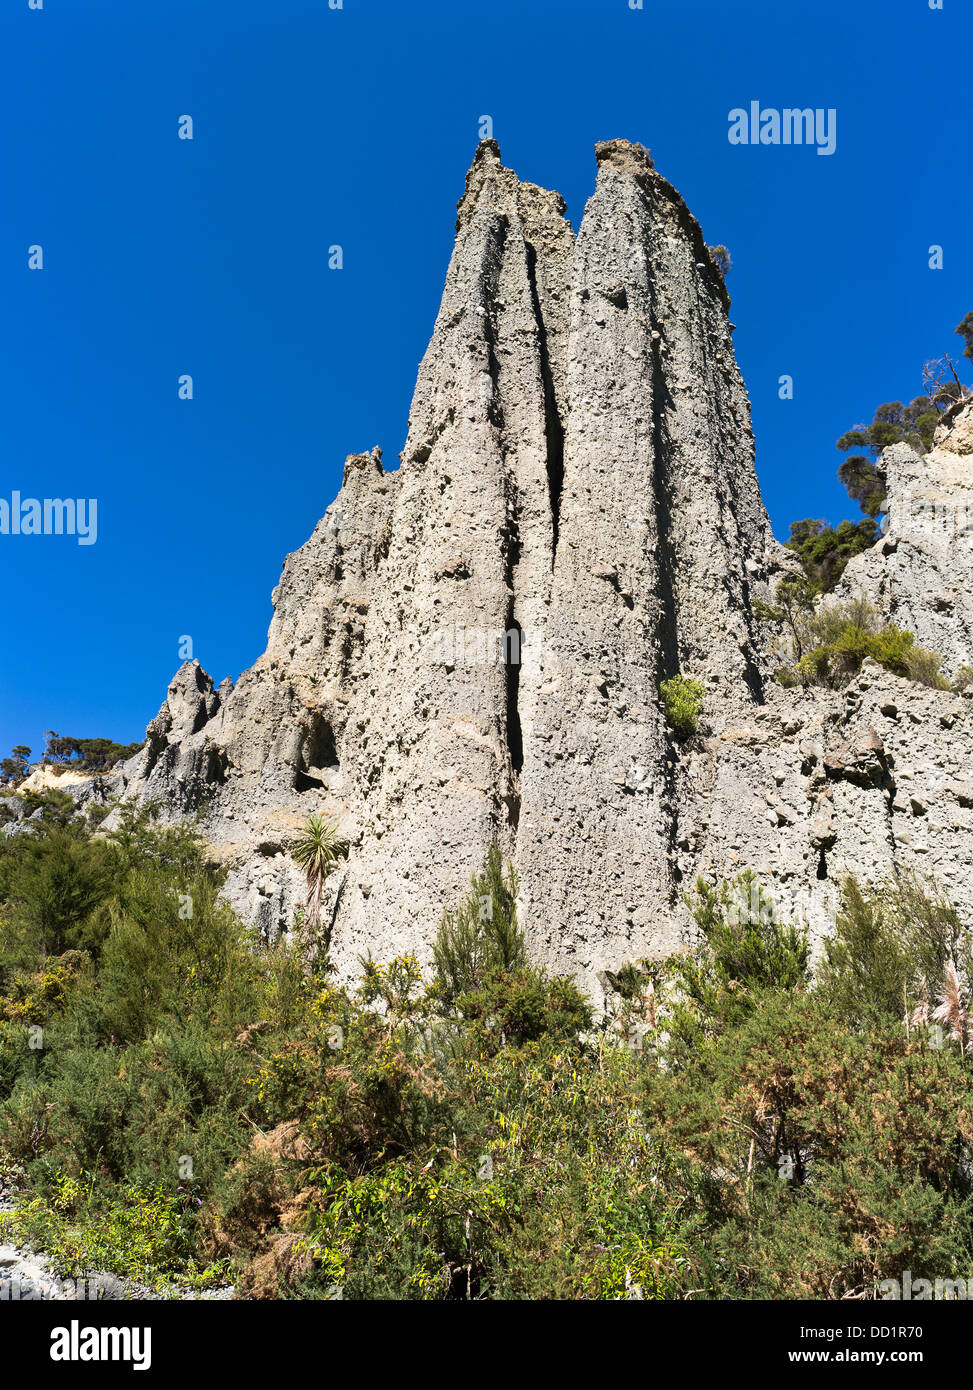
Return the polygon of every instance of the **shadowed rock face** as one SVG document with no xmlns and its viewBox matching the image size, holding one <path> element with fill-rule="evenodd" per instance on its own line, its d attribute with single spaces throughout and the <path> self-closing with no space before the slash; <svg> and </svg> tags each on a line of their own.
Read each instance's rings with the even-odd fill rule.
<svg viewBox="0 0 973 1390">
<path fill-rule="evenodd" d="M 312 811 L 341 823 L 352 852 L 328 886 L 335 960 L 350 973 L 360 953 L 427 955 L 443 906 L 460 895 L 495 837 L 519 865 L 527 937 L 536 956 L 591 983 L 600 969 L 673 947 L 686 927 L 680 892 L 699 870 L 716 877 L 754 863 L 790 887 L 827 883 L 853 853 L 878 874 L 900 861 L 892 770 L 872 753 L 841 755 L 864 738 L 851 695 L 796 697 L 771 683 L 751 600 L 794 562 L 774 541 L 756 482 L 748 399 L 733 355 L 726 289 L 688 208 L 641 147 L 617 140 L 597 145 L 598 181 L 575 237 L 559 195 L 519 181 L 487 140 L 467 176 L 441 308 L 419 373 L 401 469 L 385 473 L 379 451 L 348 458 L 342 491 L 307 543 L 284 563 L 266 652 L 238 683 L 216 689 L 194 661 L 180 668 L 142 752 L 118 774 L 126 797 L 161 798 L 170 817 L 202 807 L 208 836 L 231 867 L 227 895 L 269 934 L 289 925 L 303 890 L 286 845 Z M 681 748 L 666 729 L 658 682 L 680 670 L 704 682 L 711 736 Z M 960 697 L 922 691 L 920 721 L 938 721 L 944 700 L 969 709 Z M 915 696 L 907 689 L 886 701 L 904 709 Z"/>
</svg>

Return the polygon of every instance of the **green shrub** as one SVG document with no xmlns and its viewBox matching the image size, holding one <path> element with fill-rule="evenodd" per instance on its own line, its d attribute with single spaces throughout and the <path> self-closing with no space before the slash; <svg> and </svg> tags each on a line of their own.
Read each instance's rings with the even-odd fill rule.
<svg viewBox="0 0 973 1390">
<path fill-rule="evenodd" d="M 697 1066 L 649 1078 L 650 1107 L 661 1139 L 677 1147 L 690 1166 L 684 1199 L 697 1205 L 704 1282 L 720 1298 L 875 1298 L 878 1284 L 905 1271 L 953 1271 L 967 1278 L 973 1270 L 973 1209 L 961 1153 L 973 1133 L 973 1074 L 956 1052 L 936 1051 L 897 1024 L 874 1025 L 862 1033 L 836 1019 L 828 999 L 813 992 L 767 996 L 742 1023 L 716 1038 Z M 676 1165 L 672 1179 L 678 1190 L 685 1170 Z"/>
<path fill-rule="evenodd" d="M 113 886 L 113 860 L 108 845 L 89 842 L 78 829 L 50 825 L 46 833 L 22 837 L 7 887 L 9 916 L 0 938 L 0 963 L 26 962 L 33 953 L 59 955 L 67 949 L 100 946 L 100 932 L 93 920 L 93 911 L 109 897 Z"/>
<path fill-rule="evenodd" d="M 915 645 L 914 634 L 891 625 L 882 625 L 873 607 L 862 599 L 815 608 L 813 587 L 799 580 L 787 579 L 778 586 L 776 604 L 760 603 L 756 610 L 758 618 L 779 628 L 775 654 L 787 660 L 775 671 L 776 680 L 785 687 L 820 685 L 839 689 L 856 676 L 868 658 L 895 674 L 936 689 L 953 689 L 941 672 L 941 657 Z"/>
<path fill-rule="evenodd" d="M 697 732 L 705 692 L 703 684 L 680 673 L 660 683 L 660 692 L 667 720 L 677 737 L 686 738 Z"/>
<path fill-rule="evenodd" d="M 879 530 L 877 522 L 870 516 L 856 523 L 844 520 L 835 528 L 820 520 L 807 519 L 791 524 L 790 537 L 784 546 L 797 554 L 813 593 L 826 593 L 835 588 L 850 558 L 870 548 L 878 540 Z"/>
<path fill-rule="evenodd" d="M 928 1007 L 941 993 L 948 964 L 953 961 L 965 983 L 973 982 L 973 933 L 965 926 L 955 909 L 932 887 L 904 874 L 899 880 L 880 891 L 865 892 L 850 878 L 843 884 L 842 901 L 833 936 L 825 942 L 824 953 L 815 973 L 819 988 L 839 1016 L 857 1027 L 873 1021 L 907 1021 L 923 1003 Z"/>
<path fill-rule="evenodd" d="M 62 1277 L 84 1278 L 99 1270 L 163 1289 L 177 1277 L 184 1283 L 205 1283 L 222 1274 L 219 1268 L 201 1269 L 191 1254 L 194 1216 L 187 1202 L 177 1194 L 126 1184 L 115 1191 L 107 1202 L 88 1174 L 73 1177 L 62 1173 L 55 1183 L 52 1198 L 31 1198 L 9 1214 L 0 1213 L 0 1239 L 30 1244 L 45 1251 Z"/>
<path fill-rule="evenodd" d="M 189 878 L 172 880 L 151 867 L 131 871 L 122 890 L 111 906 L 110 929 L 103 948 L 99 980 L 103 1017 L 102 1032 L 122 1042 L 147 1037 L 163 1020 L 185 1020 L 198 1015 L 217 1015 L 244 1021 L 256 998 L 256 964 L 247 933 L 227 905 L 217 900 L 218 881 L 204 868 Z"/>
<path fill-rule="evenodd" d="M 667 1000 L 665 1023 L 673 1062 L 690 1059 L 707 1040 L 746 1019 L 766 993 L 782 993 L 802 987 L 807 978 L 810 951 L 804 927 L 781 921 L 776 905 L 750 871 L 714 888 L 699 878 L 694 893 L 686 899 L 702 938 L 696 950 L 669 958 L 661 975 Z"/>
<path fill-rule="evenodd" d="M 519 885 L 515 868 L 509 863 L 504 870 L 500 847 L 494 844 L 489 847 L 485 871 L 473 876 L 468 897 L 455 909 L 445 909 L 434 947 L 437 986 L 445 1003 L 453 1002 L 460 995 L 476 991 L 487 978 L 498 972 L 507 973 L 525 967 L 527 960 L 524 938 L 517 921 L 516 900 Z"/>
</svg>

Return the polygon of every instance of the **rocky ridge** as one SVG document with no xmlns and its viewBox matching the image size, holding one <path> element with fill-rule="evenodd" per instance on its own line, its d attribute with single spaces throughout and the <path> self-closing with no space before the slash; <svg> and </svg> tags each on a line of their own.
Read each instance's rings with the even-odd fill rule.
<svg viewBox="0 0 973 1390">
<path fill-rule="evenodd" d="M 139 755 L 85 795 L 160 800 L 170 818 L 201 810 L 206 834 L 229 867 L 227 896 L 269 936 L 289 926 L 304 894 L 287 844 L 312 811 L 340 824 L 351 845 L 348 861 L 329 881 L 326 911 L 337 966 L 350 974 L 366 949 L 379 958 L 414 950 L 426 962 L 443 905 L 459 896 L 495 838 L 521 871 L 523 920 L 534 957 L 595 987 L 601 970 L 675 947 L 689 931 L 681 894 L 700 872 L 715 880 L 751 865 L 825 930 L 843 873 L 877 881 L 904 867 L 934 874 L 962 907 L 973 907 L 970 697 L 911 685 L 870 664 L 844 692 L 786 692 L 771 679 L 772 658 L 753 607 L 795 563 L 773 537 L 757 484 L 748 398 L 734 357 L 727 291 L 692 213 L 641 147 L 617 140 L 597 145 L 598 181 L 575 236 L 559 195 L 520 181 L 486 140 L 467 175 L 441 307 L 419 374 L 400 469 L 385 472 L 379 450 L 348 457 L 341 491 L 307 543 L 285 561 L 265 654 L 236 682 L 217 687 L 195 661 L 178 670 Z M 901 499 L 909 489 L 956 509 L 970 497 L 971 414 L 965 412 L 925 461 L 896 445 L 887 462 L 892 511 L 889 535 L 848 567 L 844 581 L 946 658 L 951 673 L 970 661 L 970 568 L 951 540 L 907 535 Z M 667 729 L 658 682 L 680 670 L 706 686 L 703 731 L 683 745 Z"/>
</svg>

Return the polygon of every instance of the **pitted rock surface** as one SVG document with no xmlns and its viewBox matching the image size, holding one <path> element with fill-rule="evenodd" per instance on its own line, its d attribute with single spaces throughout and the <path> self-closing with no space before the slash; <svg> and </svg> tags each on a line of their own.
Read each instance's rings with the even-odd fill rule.
<svg viewBox="0 0 973 1390">
<path fill-rule="evenodd" d="M 617 139 L 597 146 L 597 184 L 575 236 L 558 195 L 517 179 L 492 141 L 481 143 L 467 178 L 441 307 L 419 374 L 400 469 L 385 472 L 379 451 L 348 457 L 342 490 L 306 544 L 285 561 L 265 654 L 236 682 L 215 686 L 195 661 L 178 670 L 141 753 L 85 797 L 160 798 L 170 818 L 201 811 L 206 834 L 230 869 L 226 892 L 242 915 L 270 936 L 290 926 L 304 889 L 287 847 L 309 813 L 339 823 L 352 848 L 328 884 L 325 908 L 338 968 L 351 975 L 365 950 L 379 958 L 414 950 L 426 964 L 443 907 L 461 895 L 495 837 L 521 871 L 523 920 L 534 957 L 594 988 L 599 971 L 677 946 L 690 929 L 682 894 L 700 872 L 713 880 L 752 866 L 783 893 L 805 898 L 824 925 L 843 873 L 876 882 L 903 867 L 933 873 L 964 910 L 973 906 L 970 697 L 918 687 L 869 665 L 844 692 L 781 690 L 752 605 L 797 563 L 774 539 L 756 481 L 749 402 L 734 356 L 727 290 L 691 213 L 642 148 Z M 893 505 L 888 537 L 848 567 L 844 582 L 945 656 L 951 674 L 970 661 L 971 571 L 949 538 L 910 535 L 902 496 L 910 490 L 957 505 L 969 494 L 972 426 L 967 412 L 924 461 L 898 445 L 886 462 Z M 706 686 L 703 731 L 683 746 L 667 730 L 658 683 L 679 670 Z"/>
</svg>

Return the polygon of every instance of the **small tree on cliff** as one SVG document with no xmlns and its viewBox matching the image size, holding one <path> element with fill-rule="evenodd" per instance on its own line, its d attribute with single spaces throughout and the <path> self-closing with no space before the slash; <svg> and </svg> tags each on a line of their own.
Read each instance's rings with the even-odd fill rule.
<svg viewBox="0 0 973 1390">
<path fill-rule="evenodd" d="M 838 471 L 838 476 L 853 499 L 857 501 L 867 516 L 877 517 L 886 510 L 885 479 L 878 461 L 883 450 L 896 442 L 906 442 L 922 455 L 933 447 L 934 434 L 943 412 L 970 395 L 969 389 L 961 382 L 949 354 L 928 362 L 923 367 L 923 393 L 906 405 L 897 400 L 882 404 L 876 409 L 872 423 L 858 425 L 843 434 L 837 441 L 837 450 L 848 453 L 852 450 L 867 449 L 872 457 L 871 461 L 863 454 L 855 454 L 844 461 Z M 964 355 L 973 359 L 973 311 L 970 311 L 954 331 L 965 341 Z"/>
<path fill-rule="evenodd" d="M 25 745 L 17 745 L 11 750 L 11 755 L 0 762 L 0 781 L 7 783 L 15 783 L 21 781 L 27 774 L 31 749 Z"/>
<path fill-rule="evenodd" d="M 728 248 L 721 244 L 716 246 L 707 246 L 710 257 L 713 262 L 725 278 L 729 273 L 732 268 L 732 259 Z"/>
<path fill-rule="evenodd" d="M 336 826 L 326 824 L 319 815 L 312 815 L 306 823 L 301 835 L 292 848 L 292 858 L 304 872 L 307 886 L 306 909 L 307 926 L 313 931 L 320 926 L 320 913 L 324 884 L 340 858 L 347 852 L 347 843 L 340 837 Z"/>
<path fill-rule="evenodd" d="M 969 311 L 959 325 L 955 328 L 955 333 L 963 337 L 965 343 L 964 352 L 964 356 L 973 360 L 973 311 Z"/>
</svg>

